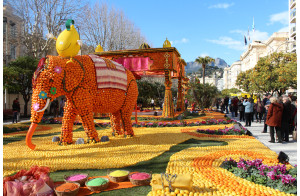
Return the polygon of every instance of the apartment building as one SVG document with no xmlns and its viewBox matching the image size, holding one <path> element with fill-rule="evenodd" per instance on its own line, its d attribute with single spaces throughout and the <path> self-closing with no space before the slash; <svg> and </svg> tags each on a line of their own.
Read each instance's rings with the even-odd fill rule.
<svg viewBox="0 0 300 196">
<path fill-rule="evenodd" d="M 23 55 L 25 50 L 25 48 L 21 43 L 21 34 L 22 22 L 21 18 L 15 15 L 13 11 L 13 8 L 8 5 L 4 5 L 3 8 L 3 65 L 7 65 L 10 61 L 14 60 L 18 57 Z"/>
<path fill-rule="evenodd" d="M 296 53 L 296 0 L 289 0 L 289 52 L 293 52 Z"/>
<path fill-rule="evenodd" d="M 224 89 L 237 88 L 238 88 L 235 84 L 237 77 L 241 71 L 241 61 L 236 61 L 229 67 L 224 68 L 223 80 L 224 82 Z"/>
<path fill-rule="evenodd" d="M 233 63 L 231 66 L 224 69 L 224 87 L 225 89 L 236 88 L 235 82 L 237 79 L 238 74 L 242 71 L 243 72 L 248 70 L 254 68 L 260 58 L 268 55 L 274 52 L 289 52 L 289 33 L 287 32 L 275 32 L 267 39 L 269 40 L 261 41 L 254 41 L 248 45 L 248 47 L 246 51 L 240 56 L 240 60 Z"/>
</svg>

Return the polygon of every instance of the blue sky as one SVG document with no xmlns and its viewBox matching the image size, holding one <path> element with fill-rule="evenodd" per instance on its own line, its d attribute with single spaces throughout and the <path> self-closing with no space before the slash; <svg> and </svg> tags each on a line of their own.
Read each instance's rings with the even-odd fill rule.
<svg viewBox="0 0 300 196">
<path fill-rule="evenodd" d="M 127 18 L 134 23 L 136 27 L 140 29 L 142 33 L 146 38 L 151 47 L 157 48 L 162 47 L 163 43 L 167 37 L 171 42 L 173 47 L 176 47 L 182 57 L 186 62 L 193 61 L 199 56 L 210 56 L 214 58 L 222 58 L 230 65 L 237 60 L 239 60 L 241 54 L 247 49 L 244 45 L 244 35 L 247 36 L 248 26 L 250 33 L 250 40 L 265 40 L 275 32 L 281 31 L 288 32 L 288 22 L 289 18 L 288 13 L 289 0 L 242 0 L 230 1 L 208 0 L 153 0 L 149 1 L 133 0 L 104 0 L 109 5 L 123 11 Z M 255 33 L 252 32 L 253 16 L 255 25 Z M 90 0 L 91 4 L 96 1 Z"/>
</svg>

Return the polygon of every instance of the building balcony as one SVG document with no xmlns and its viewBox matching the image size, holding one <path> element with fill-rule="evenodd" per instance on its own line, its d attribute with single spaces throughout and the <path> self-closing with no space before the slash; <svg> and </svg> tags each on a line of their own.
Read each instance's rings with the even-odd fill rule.
<svg viewBox="0 0 300 196">
<path fill-rule="evenodd" d="M 289 51 L 288 52 L 292 53 L 296 53 L 296 42 L 292 42 L 289 46 Z"/>
<path fill-rule="evenodd" d="M 290 31 L 290 37 L 294 37 L 296 34 L 296 26 L 295 26 L 291 28 Z"/>
<path fill-rule="evenodd" d="M 296 0 L 290 0 L 290 9 L 292 9 L 296 7 Z"/>
<path fill-rule="evenodd" d="M 290 15 L 290 23 L 296 23 L 296 10 L 293 10 Z"/>
</svg>

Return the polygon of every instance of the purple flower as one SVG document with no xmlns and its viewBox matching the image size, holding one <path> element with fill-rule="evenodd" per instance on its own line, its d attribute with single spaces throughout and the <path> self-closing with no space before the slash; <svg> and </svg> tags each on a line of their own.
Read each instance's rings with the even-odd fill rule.
<svg viewBox="0 0 300 196">
<path fill-rule="evenodd" d="M 276 180 L 275 172 L 273 171 L 267 173 L 267 177 L 268 177 L 273 180 Z"/>
<path fill-rule="evenodd" d="M 238 168 L 244 168 L 242 169 L 247 170 L 246 166 L 244 162 L 238 162 L 237 165 Z"/>
<path fill-rule="evenodd" d="M 38 111 L 40 106 L 39 107 L 39 103 L 35 103 L 33 106 L 33 109 L 36 111 Z"/>
<path fill-rule="evenodd" d="M 55 72 L 59 74 L 62 72 L 62 68 L 60 66 L 56 66 L 54 69 Z"/>
<path fill-rule="evenodd" d="M 287 175 L 280 175 L 282 183 L 285 184 L 290 184 L 294 183 L 296 179 L 294 178 L 289 174 Z"/>
<path fill-rule="evenodd" d="M 153 124 L 154 123 L 150 122 L 146 125 L 149 126 L 153 126 Z"/>
</svg>

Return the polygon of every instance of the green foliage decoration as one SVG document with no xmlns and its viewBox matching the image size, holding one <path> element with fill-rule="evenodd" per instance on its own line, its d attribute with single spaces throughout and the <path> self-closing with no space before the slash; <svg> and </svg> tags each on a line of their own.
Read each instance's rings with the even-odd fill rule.
<svg viewBox="0 0 300 196">
<path fill-rule="evenodd" d="M 210 84 L 200 84 L 200 81 L 196 79 L 194 81 L 190 81 L 189 85 L 190 87 L 189 91 L 188 92 L 187 97 L 190 103 L 196 102 L 195 103 L 201 108 L 210 108 L 215 102 L 218 96 L 220 96 L 220 92 L 218 91 L 217 87 Z"/>
<path fill-rule="evenodd" d="M 268 56 L 260 58 L 254 68 L 249 70 L 245 72 L 241 72 L 238 76 L 236 81 L 236 85 L 243 89 L 245 91 L 249 93 L 257 93 L 276 92 L 281 96 L 288 88 L 292 88 L 297 89 L 297 57 L 295 53 L 285 53 L 279 52 L 281 53 L 273 53 Z"/>
<path fill-rule="evenodd" d="M 24 108 L 24 116 L 27 116 L 27 106 L 30 99 L 30 93 L 32 89 L 32 80 L 33 74 L 37 67 L 38 61 L 39 60 L 35 58 L 30 56 L 22 56 L 24 57 L 19 57 L 15 60 L 10 62 L 8 65 L 3 67 L 3 87 L 7 89 L 9 93 L 20 93 L 23 97 L 25 103 Z"/>
</svg>

